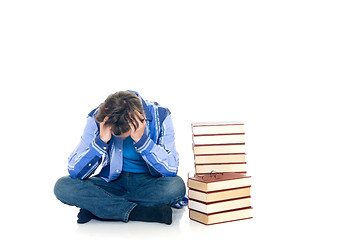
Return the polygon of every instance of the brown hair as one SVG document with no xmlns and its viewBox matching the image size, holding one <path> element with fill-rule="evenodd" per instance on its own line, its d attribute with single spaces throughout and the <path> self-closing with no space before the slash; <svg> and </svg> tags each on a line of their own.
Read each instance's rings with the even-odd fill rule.
<svg viewBox="0 0 361 240">
<path fill-rule="evenodd" d="M 115 135 L 119 135 L 126 132 L 130 130 L 130 124 L 132 124 L 135 129 L 139 126 L 137 119 L 136 111 L 143 115 L 144 114 L 142 103 L 138 96 L 133 93 L 124 91 L 120 91 L 115 93 L 108 96 L 104 103 L 99 106 L 98 111 L 94 119 L 99 123 L 103 122 L 106 116 L 108 117 L 107 121 L 103 124 L 106 126 L 111 126 L 112 131 Z"/>
</svg>

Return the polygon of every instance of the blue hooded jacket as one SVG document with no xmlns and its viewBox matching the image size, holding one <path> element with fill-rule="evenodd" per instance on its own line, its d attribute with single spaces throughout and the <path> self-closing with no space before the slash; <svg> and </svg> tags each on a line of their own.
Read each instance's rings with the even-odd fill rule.
<svg viewBox="0 0 361 240">
<path fill-rule="evenodd" d="M 108 143 L 103 142 L 99 136 L 99 124 L 94 120 L 98 107 L 89 113 L 84 131 L 79 144 L 68 158 L 68 172 L 72 178 L 76 178 L 85 179 L 93 174 L 98 168 L 102 168 L 97 176 L 108 182 L 116 180 L 122 171 L 123 163 L 123 139 L 113 136 Z M 160 176 L 171 177 L 177 175 L 179 160 L 179 155 L 175 147 L 174 130 L 170 111 L 166 108 L 162 107 L 156 102 L 147 101 L 142 99 L 137 92 L 129 91 L 136 94 L 140 99 L 142 103 L 147 123 L 147 126 L 142 137 L 134 146 L 147 164 L 150 174 L 154 176 Z"/>
</svg>

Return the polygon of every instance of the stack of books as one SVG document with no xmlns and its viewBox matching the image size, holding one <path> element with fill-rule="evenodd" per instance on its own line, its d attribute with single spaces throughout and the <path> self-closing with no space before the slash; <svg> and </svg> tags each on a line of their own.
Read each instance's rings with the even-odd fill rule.
<svg viewBox="0 0 361 240">
<path fill-rule="evenodd" d="M 244 131 L 244 124 L 237 122 L 217 122 L 213 123 L 192 123 L 193 143 L 193 148 L 195 163 L 195 176 L 188 178 L 189 212 L 191 219 L 208 225 L 213 224 L 244 219 L 252 218 L 252 208 L 250 202 L 250 176 L 246 175 L 246 171 Z"/>
<path fill-rule="evenodd" d="M 230 122 L 226 123 L 192 123 L 193 141 L 193 151 L 194 153 L 196 173 L 202 174 L 203 173 L 210 173 L 211 171 L 220 172 L 235 172 L 246 173 L 244 130 L 244 124 L 237 122 Z"/>
</svg>

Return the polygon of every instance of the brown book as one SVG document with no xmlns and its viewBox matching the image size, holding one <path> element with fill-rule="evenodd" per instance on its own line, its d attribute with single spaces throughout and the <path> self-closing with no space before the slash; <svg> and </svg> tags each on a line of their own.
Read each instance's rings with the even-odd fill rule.
<svg viewBox="0 0 361 240">
<path fill-rule="evenodd" d="M 197 123 L 191 123 L 193 135 L 216 134 L 220 134 L 238 133 L 244 133 L 244 124 L 240 122 L 201 122 Z"/>
<path fill-rule="evenodd" d="M 245 186 L 247 187 L 235 188 L 226 190 L 222 190 L 209 192 L 204 192 L 190 188 L 188 191 L 188 195 L 189 199 L 192 199 L 197 200 L 203 202 L 208 202 L 208 203 L 220 201 L 228 199 L 228 200 L 237 198 L 250 196 L 251 188 L 251 186 Z"/>
<path fill-rule="evenodd" d="M 193 142 L 195 145 L 210 144 L 226 144 L 239 143 L 243 143 L 245 142 L 244 133 L 236 134 L 232 134 L 217 134 L 197 135 L 193 135 Z"/>
<path fill-rule="evenodd" d="M 233 172 L 246 173 L 246 164 L 245 162 L 243 163 L 231 163 L 211 164 L 196 164 L 195 167 L 195 171 L 197 174 L 201 174 L 213 172 L 220 172 L 218 173 L 225 172 Z"/>
<path fill-rule="evenodd" d="M 250 185 L 250 176 L 246 176 L 245 174 L 239 173 L 213 173 L 209 174 L 196 175 L 188 178 L 188 186 L 189 188 L 205 192 L 221 190 L 237 188 L 248 186 Z"/>
<path fill-rule="evenodd" d="M 189 199 L 189 201 L 188 205 L 189 209 L 195 210 L 200 212 L 208 214 L 230 210 L 232 210 L 246 207 L 250 207 L 250 196 L 239 198 L 237 199 L 225 200 L 211 203 L 203 202 L 191 199 Z"/>
<path fill-rule="evenodd" d="M 207 225 L 215 224 L 218 223 L 227 222 L 246 219 L 252 218 L 252 207 L 245 207 L 247 208 L 243 208 L 221 212 L 207 214 L 197 211 L 191 209 L 189 210 L 189 214 L 191 219 Z"/>
<path fill-rule="evenodd" d="M 193 149 L 194 155 L 215 154 L 230 154 L 230 153 L 234 154 L 245 153 L 245 144 L 243 143 L 235 143 L 233 144 L 209 144 L 197 145 L 193 145 Z"/>
<path fill-rule="evenodd" d="M 245 153 L 240 153 L 238 154 L 211 154 L 195 155 L 194 158 L 196 164 L 209 164 L 228 163 L 239 163 L 246 162 L 245 159 Z"/>
<path fill-rule="evenodd" d="M 251 186 L 245 186 L 247 187 L 235 188 L 236 189 L 223 190 L 207 192 L 203 192 L 198 190 L 193 189 L 189 189 L 188 192 L 189 199 L 197 200 L 202 202 L 206 202 L 210 203 L 219 201 L 226 200 L 234 199 L 243 197 L 250 196 L 250 190 Z"/>
</svg>

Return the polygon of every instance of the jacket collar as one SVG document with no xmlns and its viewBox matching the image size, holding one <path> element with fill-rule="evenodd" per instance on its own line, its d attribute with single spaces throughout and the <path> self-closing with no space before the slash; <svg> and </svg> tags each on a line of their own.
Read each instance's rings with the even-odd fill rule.
<svg viewBox="0 0 361 240">
<path fill-rule="evenodd" d="M 138 92 L 130 90 L 126 90 L 129 92 L 136 94 L 140 99 L 142 103 L 144 112 L 145 114 L 146 120 L 152 121 L 152 116 L 148 107 L 146 103 L 142 97 L 140 96 Z"/>
</svg>

